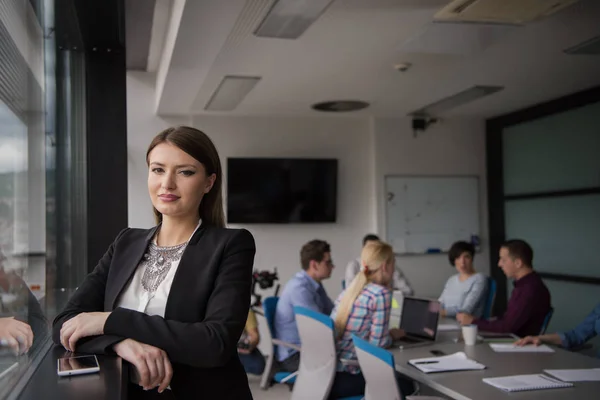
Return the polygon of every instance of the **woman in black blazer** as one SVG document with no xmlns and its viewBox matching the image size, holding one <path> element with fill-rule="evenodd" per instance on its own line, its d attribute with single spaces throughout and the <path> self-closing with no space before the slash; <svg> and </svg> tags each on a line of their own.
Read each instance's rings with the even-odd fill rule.
<svg viewBox="0 0 600 400">
<path fill-rule="evenodd" d="M 139 375 L 138 385 L 130 384 L 130 398 L 223 399 L 251 399 L 247 377 L 237 355 L 237 342 L 244 328 L 248 312 L 255 247 L 252 235 L 246 230 L 225 229 L 222 204 L 222 174 L 219 156 L 212 142 L 204 133 L 189 127 L 168 128 L 154 138 L 146 154 L 149 167 L 148 188 L 159 225 L 149 230 L 125 229 L 117 237 L 92 273 L 88 275 L 53 324 L 53 340 L 68 349 L 80 353 L 117 354 L 132 364 Z"/>
</svg>

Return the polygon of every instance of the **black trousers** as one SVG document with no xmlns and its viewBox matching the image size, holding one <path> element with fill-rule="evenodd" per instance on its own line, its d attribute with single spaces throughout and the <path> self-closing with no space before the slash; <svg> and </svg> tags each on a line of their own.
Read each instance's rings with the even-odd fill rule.
<svg viewBox="0 0 600 400">
<path fill-rule="evenodd" d="M 280 362 L 279 365 L 281 371 L 292 372 L 296 372 L 299 368 L 300 356 L 300 352 L 297 352 Z"/>
</svg>

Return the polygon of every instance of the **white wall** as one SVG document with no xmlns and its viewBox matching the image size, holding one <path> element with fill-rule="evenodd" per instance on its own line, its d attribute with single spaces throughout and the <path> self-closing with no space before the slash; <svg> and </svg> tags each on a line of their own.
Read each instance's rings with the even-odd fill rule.
<svg viewBox="0 0 600 400">
<path fill-rule="evenodd" d="M 367 119 L 324 117 L 238 117 L 204 116 L 167 118 L 154 115 L 154 75 L 142 72 L 128 72 L 128 135 L 129 225 L 137 227 L 150 227 L 154 224 L 146 187 L 145 151 L 152 137 L 161 130 L 173 125 L 188 124 L 205 131 L 213 140 L 219 150 L 224 168 L 228 157 L 313 157 L 337 158 L 339 162 L 338 191 L 338 222 L 334 224 L 266 225 L 246 225 L 256 238 L 257 250 L 255 265 L 257 269 L 270 269 L 276 266 L 283 284 L 299 269 L 299 250 L 304 243 L 316 237 L 331 242 L 334 261 L 337 265 L 332 278 L 324 284 L 330 296 L 335 297 L 339 292 L 345 264 L 359 254 L 361 237 L 368 232 L 376 232 L 385 237 L 384 213 L 385 209 L 384 176 L 389 175 L 476 175 L 480 177 L 481 203 L 481 230 L 482 252 L 476 256 L 476 266 L 479 271 L 489 273 L 489 265 L 484 120 L 457 119 L 444 121 L 414 138 L 409 119 Z M 440 293 L 445 281 L 454 271 L 448 264 L 445 255 L 401 256 L 399 265 L 419 295 L 435 296 Z"/>
<path fill-rule="evenodd" d="M 466 174 L 479 176 L 481 185 L 482 253 L 476 256 L 476 266 L 481 272 L 489 273 L 489 264 L 485 160 L 484 121 L 468 120 L 445 121 L 442 125 L 432 127 L 418 138 L 413 138 L 409 119 L 365 119 L 330 117 L 232 117 L 208 116 L 167 118 L 154 116 L 154 75 L 140 72 L 127 72 L 128 116 L 128 137 L 129 225 L 135 227 L 151 227 L 154 223 L 146 186 L 145 151 L 153 136 L 165 127 L 182 124 L 192 125 L 206 132 L 213 140 L 219 151 L 225 169 L 227 157 L 292 157 L 337 158 L 339 162 L 337 224 L 276 225 L 260 224 L 243 226 L 253 233 L 257 246 L 255 269 L 271 269 L 277 266 L 282 286 L 299 269 L 299 250 L 303 244 L 314 238 L 326 240 L 332 244 L 332 255 L 337 267 L 331 279 L 323 283 L 333 299 L 340 293 L 345 264 L 359 255 L 362 236 L 368 232 L 378 232 L 385 237 L 384 211 L 385 207 L 384 176 L 393 174 L 440 175 Z M 414 257 L 400 257 L 400 266 L 419 295 L 438 296 L 446 280 L 454 271 L 448 264 L 445 254 Z M 265 324 L 259 321 L 262 335 L 267 335 Z"/>
<path fill-rule="evenodd" d="M 302 224 L 276 225 L 264 224 L 242 225 L 253 233 L 257 244 L 255 267 L 259 269 L 271 269 L 276 265 L 282 282 L 286 282 L 293 274 L 300 270 L 299 251 L 303 244 L 316 238 L 328 241 L 332 247 L 332 256 L 336 265 L 331 279 L 323 283 L 330 296 L 336 296 L 341 290 L 341 283 L 346 263 L 360 253 L 360 242 L 364 233 L 374 229 L 373 211 L 375 199 L 369 195 L 372 176 L 371 142 L 368 121 L 343 118 L 296 118 L 274 117 L 265 118 L 247 117 L 234 118 L 214 117 L 195 117 L 194 126 L 204 131 L 212 137 L 220 153 L 224 166 L 228 157 L 306 157 L 338 159 L 338 189 L 337 222 L 333 224 Z"/>
<path fill-rule="evenodd" d="M 344 266 L 348 261 L 358 256 L 362 236 L 375 228 L 374 208 L 375 200 L 372 188 L 374 171 L 372 134 L 368 120 L 351 118 L 221 117 L 163 118 L 153 115 L 153 75 L 130 71 L 127 76 L 128 104 L 128 173 L 129 225 L 136 227 L 149 227 L 154 224 L 146 186 L 147 168 L 145 162 L 145 153 L 148 145 L 154 135 L 169 126 L 181 124 L 190 124 L 206 132 L 213 140 L 219 151 L 224 169 L 227 157 L 306 157 L 338 159 L 338 187 L 337 224 L 266 224 L 242 225 L 253 233 L 258 247 L 254 265 L 258 269 L 271 269 L 277 266 L 281 282 L 285 283 L 293 274 L 300 270 L 299 251 L 303 244 L 315 238 L 326 240 L 331 244 L 333 260 L 337 265 L 330 280 L 323 283 L 330 296 L 335 297 L 340 292 Z"/>
<path fill-rule="evenodd" d="M 147 189 L 147 168 L 145 158 L 147 148 L 154 136 L 161 131 L 171 126 L 178 125 L 191 125 L 191 118 L 184 118 L 180 117 L 170 118 L 155 116 L 155 87 L 156 75 L 143 72 L 127 71 L 127 135 L 128 181 L 128 221 L 130 227 L 148 228 L 154 226 L 152 208 Z"/>
<path fill-rule="evenodd" d="M 478 175 L 480 180 L 481 240 L 482 252 L 476 255 L 475 264 L 477 270 L 489 274 L 489 253 L 485 148 L 485 128 L 483 120 L 471 120 L 463 119 L 447 120 L 438 125 L 433 125 L 425 132 L 414 137 L 410 119 L 374 119 L 375 183 L 377 196 L 376 207 L 376 223 L 378 232 L 384 237 L 386 232 L 384 219 L 386 198 L 383 178 L 387 175 Z M 402 256 L 398 258 L 401 268 L 419 295 L 436 297 L 440 294 L 446 279 L 456 271 L 450 266 L 445 255 Z"/>
</svg>

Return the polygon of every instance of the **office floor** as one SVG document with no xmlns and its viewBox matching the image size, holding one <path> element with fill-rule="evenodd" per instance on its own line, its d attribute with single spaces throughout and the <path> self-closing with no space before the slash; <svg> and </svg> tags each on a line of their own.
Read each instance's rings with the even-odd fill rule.
<svg viewBox="0 0 600 400">
<path fill-rule="evenodd" d="M 267 390 L 260 389 L 260 377 L 256 377 L 248 374 L 249 383 L 253 396 L 254 400 L 285 400 L 290 399 L 291 395 L 290 391 L 286 385 L 275 385 L 271 387 Z"/>
</svg>

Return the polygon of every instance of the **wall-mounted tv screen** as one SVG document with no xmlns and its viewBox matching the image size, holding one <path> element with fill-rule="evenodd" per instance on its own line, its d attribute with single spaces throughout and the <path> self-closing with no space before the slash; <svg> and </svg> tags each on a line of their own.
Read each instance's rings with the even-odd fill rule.
<svg viewBox="0 0 600 400">
<path fill-rule="evenodd" d="M 336 221 L 337 187 L 337 160 L 333 159 L 247 158 L 228 158 L 227 163 L 227 223 L 330 223 Z"/>
</svg>

